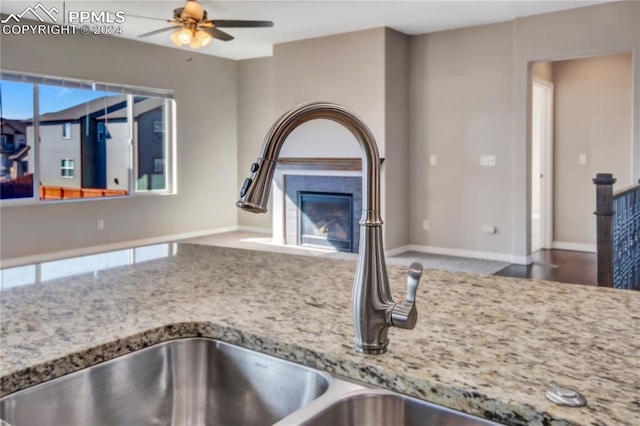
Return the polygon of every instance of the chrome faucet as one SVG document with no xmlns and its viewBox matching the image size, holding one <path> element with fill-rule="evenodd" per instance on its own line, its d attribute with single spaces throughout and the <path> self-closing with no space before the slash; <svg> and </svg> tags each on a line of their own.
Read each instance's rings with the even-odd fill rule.
<svg viewBox="0 0 640 426">
<path fill-rule="evenodd" d="M 251 177 L 244 180 L 237 205 L 244 210 L 255 213 L 265 213 L 276 164 L 282 147 L 289 134 L 301 124 L 314 119 L 327 119 L 337 122 L 352 132 L 361 146 L 363 171 L 362 178 L 362 199 L 363 209 L 360 221 L 360 245 L 352 294 L 352 309 L 356 335 L 355 342 L 357 352 L 369 354 L 381 354 L 386 352 L 389 340 L 387 334 L 388 328 L 392 326 L 408 329 L 414 329 L 417 319 L 417 311 L 415 305 L 415 296 L 422 271 L 422 264 L 415 262 L 410 266 L 407 279 L 407 301 L 398 303 L 394 302 L 390 292 L 382 241 L 382 220 L 380 214 L 380 159 L 375 139 L 366 125 L 350 111 L 338 105 L 327 103 L 308 103 L 296 107 L 283 115 L 271 128 L 265 138 L 257 161 L 251 165 Z"/>
</svg>

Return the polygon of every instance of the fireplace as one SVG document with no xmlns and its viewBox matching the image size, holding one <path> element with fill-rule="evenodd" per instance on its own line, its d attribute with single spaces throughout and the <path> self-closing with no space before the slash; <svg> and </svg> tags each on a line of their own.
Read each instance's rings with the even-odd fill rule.
<svg viewBox="0 0 640 426">
<path fill-rule="evenodd" d="M 298 191 L 298 244 L 301 245 L 333 248 L 338 251 L 351 252 L 353 248 L 353 198 L 351 194 L 314 192 L 309 191 Z"/>
<path fill-rule="evenodd" d="M 359 244 L 359 221 L 362 210 L 362 180 L 360 176 L 285 174 L 283 178 L 284 182 L 284 208 L 282 212 L 282 218 L 284 243 L 290 245 L 300 245 L 322 247 L 338 251 L 353 252 L 358 252 Z"/>
</svg>

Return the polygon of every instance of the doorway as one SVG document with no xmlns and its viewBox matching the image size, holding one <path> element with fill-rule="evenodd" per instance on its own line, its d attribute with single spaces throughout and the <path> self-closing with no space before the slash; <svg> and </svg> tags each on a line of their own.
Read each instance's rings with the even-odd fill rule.
<svg viewBox="0 0 640 426">
<path fill-rule="evenodd" d="M 632 183 L 633 171 L 629 160 L 634 155 L 632 134 L 633 112 L 633 58 L 630 52 L 619 53 L 535 62 L 530 63 L 529 78 L 529 206 L 527 214 L 530 255 L 542 249 L 553 249 L 592 252 L 596 252 L 596 226 L 593 211 L 595 204 L 595 191 L 592 179 L 598 173 L 612 173 L 618 180 L 614 191 Z"/>
<path fill-rule="evenodd" d="M 553 83 L 534 77 L 532 80 L 531 133 L 531 252 L 533 253 L 541 249 L 552 249 L 553 237 L 553 108 Z"/>
</svg>

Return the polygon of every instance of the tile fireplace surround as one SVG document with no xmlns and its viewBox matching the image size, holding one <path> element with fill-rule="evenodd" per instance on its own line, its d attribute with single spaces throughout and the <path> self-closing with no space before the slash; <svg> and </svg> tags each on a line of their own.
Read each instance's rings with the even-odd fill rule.
<svg viewBox="0 0 640 426">
<path fill-rule="evenodd" d="M 298 191 L 306 191 L 328 193 L 338 193 L 352 195 L 352 224 L 353 252 L 357 252 L 359 244 L 359 222 L 362 210 L 362 168 L 360 158 L 299 158 L 281 158 L 275 171 L 272 188 L 273 242 L 279 244 L 297 246 L 298 242 Z"/>
<path fill-rule="evenodd" d="M 346 176 L 314 175 L 287 174 L 284 176 L 285 190 L 284 224 L 285 238 L 286 245 L 298 245 L 299 222 L 298 222 L 300 211 L 298 204 L 298 193 L 302 191 L 343 194 L 352 196 L 352 209 L 353 213 L 351 218 L 352 230 L 352 242 L 353 240 L 352 252 L 357 252 L 359 245 L 359 221 L 362 208 L 362 184 L 361 177 Z"/>
</svg>

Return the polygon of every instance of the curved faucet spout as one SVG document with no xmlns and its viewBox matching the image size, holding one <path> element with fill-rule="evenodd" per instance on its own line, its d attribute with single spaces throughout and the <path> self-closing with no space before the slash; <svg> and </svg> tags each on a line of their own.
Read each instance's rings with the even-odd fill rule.
<svg viewBox="0 0 640 426">
<path fill-rule="evenodd" d="M 363 184 L 362 189 L 363 203 L 363 211 L 374 212 L 375 219 L 381 223 L 379 216 L 380 206 L 380 190 L 379 155 L 376 142 L 369 128 L 349 110 L 341 106 L 329 103 L 308 103 L 299 106 L 281 116 L 271 128 L 265 138 L 257 161 L 251 165 L 252 177 L 246 180 L 237 206 L 248 211 L 262 213 L 266 212 L 266 206 L 270 192 L 270 184 L 281 149 L 290 133 L 301 124 L 314 119 L 327 119 L 337 122 L 352 132 L 362 148 L 363 170 Z"/>
<path fill-rule="evenodd" d="M 393 325 L 408 328 L 413 328 L 417 314 L 413 305 L 413 300 L 397 304 L 391 299 L 384 255 L 382 237 L 382 220 L 380 214 L 380 163 L 377 145 L 369 128 L 349 110 L 341 106 L 323 102 L 316 102 L 301 105 L 282 115 L 271 128 L 265 138 L 257 160 L 251 166 L 252 175 L 243 182 L 237 206 L 252 213 L 265 213 L 270 191 L 271 183 L 282 146 L 291 132 L 301 124 L 314 119 L 329 119 L 342 125 L 354 135 L 362 149 L 362 197 L 363 209 L 360 221 L 360 246 L 352 296 L 353 315 L 356 334 L 356 351 L 365 353 L 378 354 L 385 352 L 388 344 L 387 329 Z M 401 318 L 408 315 L 412 315 L 408 321 Z"/>
</svg>

